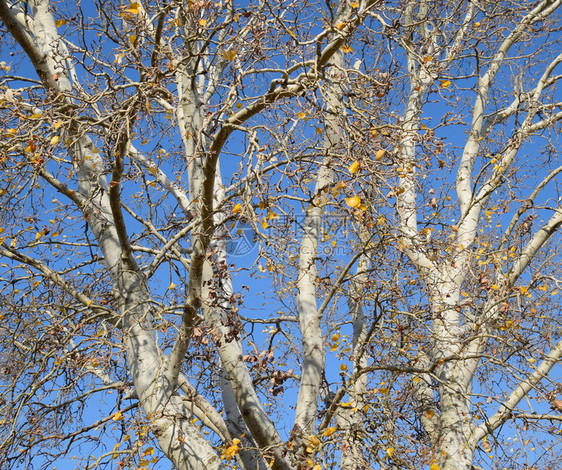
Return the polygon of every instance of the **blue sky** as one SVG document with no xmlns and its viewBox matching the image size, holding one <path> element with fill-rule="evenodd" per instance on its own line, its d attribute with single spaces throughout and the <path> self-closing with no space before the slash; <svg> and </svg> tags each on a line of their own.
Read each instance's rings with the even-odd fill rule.
<svg viewBox="0 0 562 470">
<path fill-rule="evenodd" d="M 474 79 L 456 79 L 451 87 L 443 91 L 436 83 L 429 98 L 432 102 L 427 105 L 423 119 L 423 124 L 429 128 L 437 126 L 444 115 L 455 110 L 452 106 L 457 105 L 464 116 L 454 125 L 448 125 L 435 130 L 436 136 L 443 138 L 447 157 L 443 159 L 443 168 L 429 174 L 424 184 L 425 188 L 433 187 L 440 199 L 453 195 L 453 201 L 443 212 L 442 220 L 430 223 L 450 225 L 455 220 L 454 195 L 452 189 L 454 174 L 450 167 L 458 156 L 467 136 L 466 113 L 474 96 Z M 293 297 L 283 298 L 280 291 L 286 286 L 294 272 L 289 267 L 287 275 L 277 277 L 277 292 L 272 288 L 273 282 L 268 272 L 261 272 L 256 262 L 264 269 L 268 268 L 265 256 L 258 259 L 258 245 L 252 251 L 243 256 L 231 257 L 229 261 L 237 265 L 233 276 L 235 291 L 244 295 L 244 303 L 240 313 L 249 317 L 273 317 L 278 313 L 295 314 Z M 300 119 L 299 112 L 310 109 L 311 115 L 306 122 L 302 119 L 297 134 L 307 145 L 305 150 L 314 153 L 313 147 L 321 137 L 316 134 L 316 129 L 323 127 L 312 104 L 304 99 L 290 101 L 289 107 L 294 107 L 294 115 L 287 114 L 288 119 L 287 128 Z M 181 281 L 186 272 L 180 268 L 177 272 L 163 266 L 152 282 L 156 294 L 166 301 L 175 296 L 181 299 L 182 286 Z M 336 256 L 322 257 L 323 275 L 333 274 L 337 266 L 341 266 L 350 256 L 353 235 L 339 230 L 340 238 L 334 247 L 329 239 L 321 246 L 337 252 Z M 297 217 L 302 214 L 301 203 L 290 200 L 284 201 L 284 197 L 291 192 L 302 196 L 313 187 L 313 180 L 304 188 L 295 189 L 280 176 L 272 179 L 272 188 L 282 194 L 274 194 L 275 204 L 279 203 L 287 212 L 292 211 Z M 235 155 L 248 147 L 245 134 L 235 133 L 227 145 L 224 157 L 221 161 L 225 182 L 239 170 L 240 160 Z M 348 185 L 334 201 L 333 211 L 339 210 L 346 214 L 352 212 L 345 204 L 345 198 L 353 194 L 356 188 L 361 188 L 369 178 L 356 178 L 345 171 L 352 158 L 338 169 L 340 178 Z M 163 154 L 163 169 L 175 172 L 173 149 L 180 146 L 179 141 L 162 136 L 157 128 L 151 131 L 153 139 L 146 145 L 152 152 L 162 148 L 171 153 Z M 99 402 L 89 403 L 84 416 L 85 421 L 92 422 L 116 410 L 115 406 L 117 394 L 101 393 Z M 285 438 L 290 430 L 293 417 L 290 407 L 296 396 L 295 383 L 288 382 L 289 386 L 281 399 L 285 407 L 279 417 L 286 420 Z M 389 106 L 386 116 L 389 121 L 403 112 L 403 105 L 394 106 L 400 101 L 402 90 L 398 88 L 389 92 L 380 103 L 381 107 Z M 537 182 L 532 176 L 540 178 L 552 163 L 544 156 L 539 173 L 527 175 L 528 185 L 516 196 L 523 199 Z M 71 239 L 84 236 L 86 222 L 72 221 L 74 228 L 66 227 L 67 222 L 61 221 L 64 232 L 60 235 Z M 523 164 L 525 159 L 536 164 L 542 147 L 541 140 L 537 139 L 521 152 Z M 338 316 L 347 309 L 342 298 L 333 312 L 333 330 L 349 336 L 351 332 L 349 324 L 338 326 Z M 327 376 L 329 382 L 340 381 L 340 362 L 333 353 L 329 353 Z M 365 52 L 357 50 L 349 54 L 350 64 L 360 56 L 363 60 L 361 71 L 372 72 L 369 56 L 372 48 Z M 102 442 L 110 451 L 121 430 L 122 421 L 115 421 L 108 429 L 115 428 L 115 436 L 104 435 Z M 267 343 L 270 336 L 264 325 L 259 324 L 254 327 L 255 342 L 259 346 Z M 172 199 L 167 196 L 158 207 L 170 215 L 173 210 L 180 216 Z M 298 370 L 295 358 L 282 358 L 282 351 L 278 350 L 277 361 L 282 361 L 286 369 L 293 368 Z M 492 225 L 500 225 L 503 229 L 511 216 L 511 210 L 502 215 L 493 217 Z M 37 231 L 48 225 L 53 212 L 38 214 Z M 54 197 L 66 204 L 59 195 L 47 189 L 43 198 L 47 205 Z M 409 298 L 410 305 L 418 307 L 425 302 L 417 293 Z M 131 180 L 131 189 L 126 189 L 124 195 L 131 196 L 142 183 Z M 269 146 L 263 153 L 269 159 L 282 156 Z M 526 446 L 530 463 L 541 452 Z M 487 143 L 491 154 L 498 151 L 500 146 L 493 139 Z M 549 198 L 556 194 L 554 181 L 552 191 L 546 191 L 541 202 L 547 203 Z M 292 243 L 288 244 L 289 252 L 294 251 L 300 239 L 296 232 Z M 272 218 L 263 233 L 271 233 L 278 221 Z M 506 433 L 511 441 L 515 438 L 525 441 L 523 437 L 518 437 L 516 429 Z M 95 46 L 100 41 L 94 33 L 85 40 Z M 76 259 L 60 260 L 60 268 L 72 265 Z M 103 45 L 103 52 L 113 61 L 110 46 Z M 36 201 L 29 200 L 23 207 L 28 210 L 37 205 Z M 382 204 L 381 211 L 393 212 L 392 204 Z M 170 467 L 165 460 L 153 467 L 159 469 L 165 469 Z M 280 63 L 284 58 L 280 56 L 270 56 L 271 63 Z M 295 325 L 287 327 L 287 335 L 296 334 Z M 84 13 L 95 20 L 94 10 L 91 14 L 86 3 Z M 341 230 L 353 230 L 353 222 L 344 224 Z M 422 222 L 426 223 L 431 216 L 431 209 L 421 215 L 428 218 Z M 61 463 L 57 468 L 71 468 L 72 463 Z M 128 222 L 133 234 L 136 223 L 129 218 Z M 172 291 L 167 289 L 171 281 L 179 287 Z M 273 120 L 277 117 L 277 113 L 272 111 L 266 118 Z M 144 136 L 139 134 L 138 138 L 139 148 L 143 148 L 142 143 Z M 253 202 L 259 207 L 259 197 L 254 193 Z M 25 62 L 21 67 L 22 72 L 30 72 Z M 385 271 L 380 273 L 381 279 L 390 274 Z M 259 137 L 267 140 L 267 133 L 263 132 Z M 35 235 L 35 231 L 27 235 L 31 241 Z M 543 402 L 538 409 L 542 410 L 548 408 Z M 267 218 L 267 207 L 260 212 Z M 401 278 L 400 287 L 404 287 L 406 281 Z M 133 78 L 136 72 L 130 68 L 129 72 Z M 505 87 L 508 91 L 512 84 L 506 82 Z M 500 390 L 502 384 L 497 384 L 493 389 Z M 434 167 L 435 161 L 433 155 L 429 157 Z M 88 256 L 88 250 L 84 248 L 80 251 Z M 494 409 L 495 402 L 491 402 L 489 409 Z M 19 86 L 19 82 L 12 82 L 12 86 Z M 151 196 L 158 197 L 156 189 Z M 241 286 L 250 286 L 248 292 Z M 301 166 L 300 171 L 306 170 L 307 166 Z M 280 110 L 278 114 L 284 114 L 287 110 Z M 401 65 L 402 60 L 398 58 L 396 63 Z M 119 362 L 123 360 L 122 356 L 117 356 Z M 506 101 L 502 95 L 497 99 Z M 514 60 L 513 67 L 519 66 Z M 372 304 L 367 304 L 367 308 L 372 308 Z M 560 376 L 558 369 L 554 375 Z M 388 256 L 400 256 L 395 253 Z M 490 462 L 490 469 L 495 468 Z M 264 118 L 263 123 L 269 122 Z"/>
</svg>

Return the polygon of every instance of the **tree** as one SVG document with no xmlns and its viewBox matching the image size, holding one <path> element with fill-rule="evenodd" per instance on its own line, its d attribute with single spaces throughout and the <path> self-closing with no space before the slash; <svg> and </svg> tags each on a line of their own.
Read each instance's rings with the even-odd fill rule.
<svg viewBox="0 0 562 470">
<path fill-rule="evenodd" d="M 0 0 L 2 27 L 1 233 L 2 371 L 0 407 L 1 468 L 46 467 L 71 458 L 76 468 L 171 468 L 185 469 L 426 468 L 436 469 L 514 468 L 559 468 L 562 385 L 556 380 L 562 349 L 559 308 L 560 146 L 560 0 L 453 2 L 359 0 L 339 3 L 258 1 L 66 2 Z"/>
</svg>

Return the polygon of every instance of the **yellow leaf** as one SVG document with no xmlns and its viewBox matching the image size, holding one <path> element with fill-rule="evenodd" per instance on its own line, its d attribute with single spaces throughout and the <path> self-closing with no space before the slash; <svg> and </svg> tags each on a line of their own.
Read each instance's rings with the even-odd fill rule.
<svg viewBox="0 0 562 470">
<path fill-rule="evenodd" d="M 359 196 L 354 196 L 346 199 L 346 203 L 349 207 L 356 208 L 360 206 L 361 204 L 361 200 Z"/>
<path fill-rule="evenodd" d="M 348 170 L 351 174 L 355 174 L 358 171 L 359 167 L 359 163 L 360 162 L 356 161 L 352 163 L 348 169 Z"/>
<path fill-rule="evenodd" d="M 336 25 L 335 25 L 338 30 L 343 30 L 347 25 L 347 23 L 346 22 L 342 22 L 340 23 L 336 23 Z"/>
<path fill-rule="evenodd" d="M 136 46 L 138 42 L 137 40 L 137 36 L 134 34 L 133 34 L 129 37 L 129 41 L 131 45 Z"/>
<path fill-rule="evenodd" d="M 54 135 L 50 141 L 50 145 L 54 145 L 60 140 L 60 136 L 56 135 L 55 137 Z"/>
<path fill-rule="evenodd" d="M 149 169 L 149 173 L 152 175 L 157 175 L 158 171 L 157 167 L 150 167 Z"/>
<path fill-rule="evenodd" d="M 341 364 L 340 366 L 340 370 L 342 371 L 346 371 L 347 369 L 347 365 L 345 364 Z"/>
<path fill-rule="evenodd" d="M 204 26 L 207 24 L 207 19 L 201 19 L 198 21 L 199 25 Z"/>
<path fill-rule="evenodd" d="M 63 19 L 59 19 L 58 21 L 57 19 L 55 23 L 57 27 L 59 27 L 65 25 L 67 22 L 67 20 Z"/>
<path fill-rule="evenodd" d="M 312 445 L 316 447 L 316 446 L 320 445 L 321 442 L 320 441 L 315 435 L 310 435 L 307 437 L 307 441 Z"/>
<path fill-rule="evenodd" d="M 10 245 L 11 248 L 16 248 L 17 244 L 17 240 L 15 238 L 11 240 Z"/>
<path fill-rule="evenodd" d="M 139 462 L 139 467 L 146 467 L 148 466 L 150 462 L 149 461 L 144 459 L 140 459 Z"/>
<path fill-rule="evenodd" d="M 121 412 L 117 412 L 113 417 L 112 420 L 114 421 L 118 421 L 123 419 L 123 416 Z"/>
<path fill-rule="evenodd" d="M 440 468 L 438 464 L 437 463 L 433 463 L 430 467 L 430 470 L 440 470 Z"/>
<path fill-rule="evenodd" d="M 325 437 L 329 437 L 330 436 L 336 432 L 336 429 L 333 427 L 328 427 L 328 428 L 324 430 L 323 434 Z"/>
<path fill-rule="evenodd" d="M 223 56 L 226 60 L 231 61 L 236 57 L 237 53 L 237 51 L 232 49 L 231 50 L 225 51 L 223 54 Z"/>
<path fill-rule="evenodd" d="M 172 282 L 172 284 L 171 282 L 168 288 L 169 290 L 173 290 L 176 286 L 176 284 Z"/>
<path fill-rule="evenodd" d="M 340 334 L 338 333 L 336 333 L 332 335 L 331 340 L 334 342 L 338 341 L 340 338 Z"/>
<path fill-rule="evenodd" d="M 316 129 L 316 133 L 318 134 L 322 134 L 323 130 L 322 132 L 322 128 L 318 127 Z"/>
<path fill-rule="evenodd" d="M 133 14 L 138 14 L 140 10 L 140 6 L 137 2 L 133 2 L 123 11 Z"/>
<path fill-rule="evenodd" d="M 441 80 L 440 84 L 441 88 L 448 88 L 451 84 L 452 83 L 448 80 Z"/>
<path fill-rule="evenodd" d="M 142 455 L 145 456 L 149 455 L 153 455 L 154 453 L 154 448 L 152 447 L 148 447 L 143 453 Z"/>
<path fill-rule="evenodd" d="M 36 233 L 35 238 L 36 243 L 38 241 L 43 237 L 44 233 L 43 231 Z"/>
<path fill-rule="evenodd" d="M 351 2 L 350 5 L 353 8 L 359 8 L 359 3 L 357 2 Z"/>
<path fill-rule="evenodd" d="M 237 439 L 233 439 L 233 444 L 229 446 L 225 449 L 222 452 L 221 458 L 225 459 L 229 461 L 233 459 L 235 457 L 239 450 L 239 446 L 237 445 L 241 442 Z"/>
<path fill-rule="evenodd" d="M 423 61 L 426 62 L 428 62 L 432 60 L 432 57 L 431 56 L 428 56 L 424 57 Z"/>
<path fill-rule="evenodd" d="M 42 115 L 39 113 L 35 113 L 33 114 L 28 118 L 32 119 L 36 119 L 41 118 Z"/>
<path fill-rule="evenodd" d="M 341 52 L 348 53 L 353 52 L 353 48 L 349 45 L 348 44 L 344 44 L 341 49 L 343 51 Z"/>
<path fill-rule="evenodd" d="M 233 213 L 237 213 L 241 211 L 242 209 L 242 205 L 239 203 L 237 203 L 234 207 L 232 211 Z"/>
<path fill-rule="evenodd" d="M 335 342 L 337 343 L 332 343 L 330 347 L 330 351 L 333 352 L 336 350 L 337 350 L 338 346 L 339 346 L 339 342 Z"/>
<path fill-rule="evenodd" d="M 322 470 L 322 469 L 321 465 L 317 464 L 311 469 L 314 470 Z"/>
<path fill-rule="evenodd" d="M 389 457 L 393 457 L 392 456 L 394 453 L 394 449 L 395 448 L 391 447 L 387 449 L 387 453 Z"/>
<path fill-rule="evenodd" d="M 261 225 L 264 230 L 268 228 L 268 223 L 266 219 L 264 218 L 263 217 L 261 224 Z"/>
<path fill-rule="evenodd" d="M 375 160 L 378 161 L 380 161 L 384 156 L 386 152 L 386 150 L 384 149 L 380 149 L 376 152 L 375 156 Z"/>
<path fill-rule="evenodd" d="M 63 124 L 62 120 L 60 120 L 56 122 L 53 126 L 54 129 L 59 129 L 62 125 Z"/>
<path fill-rule="evenodd" d="M 521 294 L 523 294 L 523 295 L 527 293 L 528 292 L 528 288 L 525 286 L 521 286 L 520 289 Z"/>
</svg>

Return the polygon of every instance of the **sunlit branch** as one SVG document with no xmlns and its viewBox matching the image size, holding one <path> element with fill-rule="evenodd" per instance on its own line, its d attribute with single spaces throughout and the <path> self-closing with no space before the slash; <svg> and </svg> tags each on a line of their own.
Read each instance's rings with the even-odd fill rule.
<svg viewBox="0 0 562 470">
<path fill-rule="evenodd" d="M 510 33 L 500 46 L 491 61 L 487 71 L 479 79 L 477 96 L 473 108 L 472 120 L 470 132 L 457 173 L 457 196 L 462 218 L 466 216 L 472 204 L 471 178 L 477 154 L 480 148 L 484 118 L 484 113 L 488 98 L 489 89 L 512 46 L 518 42 L 529 25 L 536 23 L 549 15 L 560 6 L 561 0 L 544 0 L 528 13 Z"/>
<path fill-rule="evenodd" d="M 114 315 L 113 310 L 107 308 L 93 303 L 91 299 L 82 292 L 60 276 L 58 273 L 39 260 L 33 258 L 18 251 L 3 243 L 0 249 L 0 255 L 13 260 L 24 263 L 34 268 L 46 278 L 74 297 L 77 301 L 97 314 L 108 315 Z"/>
<path fill-rule="evenodd" d="M 562 357 L 562 340 L 547 354 L 541 364 L 537 366 L 535 370 L 514 389 L 504 401 L 496 413 L 475 429 L 468 439 L 469 445 L 475 447 L 478 442 L 486 435 L 491 433 L 511 418 L 515 408 L 531 389 L 543 379 Z"/>
</svg>

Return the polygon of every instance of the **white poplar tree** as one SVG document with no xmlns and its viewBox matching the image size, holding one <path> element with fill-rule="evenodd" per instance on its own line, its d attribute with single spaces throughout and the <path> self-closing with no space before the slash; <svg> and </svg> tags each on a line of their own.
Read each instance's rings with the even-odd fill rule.
<svg viewBox="0 0 562 470">
<path fill-rule="evenodd" d="M 191 469 L 394 469 L 469 470 L 479 468 L 555 468 L 561 461 L 562 406 L 559 361 L 562 354 L 560 304 L 560 191 L 560 7 L 562 0 L 522 1 L 369 0 L 327 1 L 220 1 L 88 2 L 0 0 L 1 33 L 0 274 L 0 462 L 3 468 L 49 467 L 70 458 L 77 468 L 164 468 Z"/>
</svg>

